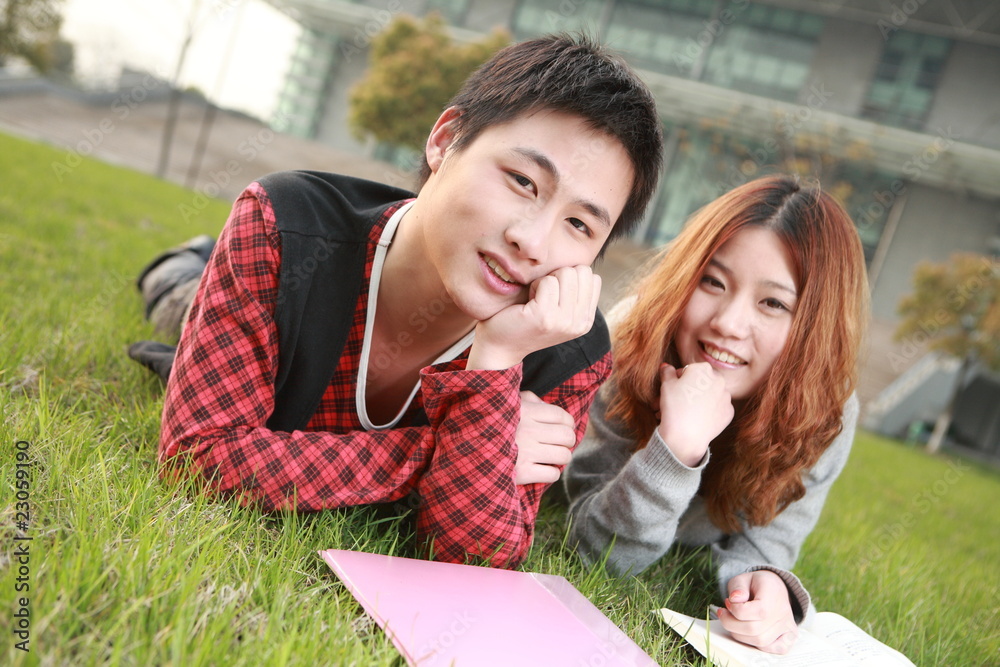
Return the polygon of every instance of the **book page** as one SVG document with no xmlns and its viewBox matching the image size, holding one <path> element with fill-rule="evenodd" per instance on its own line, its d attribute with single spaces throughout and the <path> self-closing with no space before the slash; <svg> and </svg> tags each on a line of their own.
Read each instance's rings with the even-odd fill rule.
<svg viewBox="0 0 1000 667">
<path fill-rule="evenodd" d="M 868 644 L 863 650 L 857 634 L 848 634 L 851 629 L 834 620 L 825 626 L 817 619 L 823 629 L 833 637 L 852 645 L 855 655 L 825 637 L 814 624 L 812 632 L 800 629 L 800 634 L 789 653 L 781 655 L 767 653 L 737 641 L 715 620 L 708 622 L 666 609 L 660 609 L 660 614 L 668 624 L 704 656 L 720 667 L 810 667 L 815 666 L 838 667 L 856 667 L 876 664 L 880 666 L 913 665 L 904 656 L 867 635 L 861 630 L 842 617 L 858 633 L 879 647 L 879 652 L 874 652 Z"/>
<path fill-rule="evenodd" d="M 822 612 L 817 614 L 810 631 L 823 636 L 826 640 L 836 644 L 860 665 L 876 665 L 880 667 L 913 666 L 912 662 L 901 653 L 876 639 L 849 620 L 841 615 L 831 612 Z"/>
</svg>

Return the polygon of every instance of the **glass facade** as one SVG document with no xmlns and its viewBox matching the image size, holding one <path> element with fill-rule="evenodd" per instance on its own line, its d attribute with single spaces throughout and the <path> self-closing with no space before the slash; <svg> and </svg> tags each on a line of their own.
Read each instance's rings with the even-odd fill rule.
<svg viewBox="0 0 1000 667">
<path fill-rule="evenodd" d="M 693 212 L 727 191 L 761 176 L 776 173 L 797 174 L 805 180 L 816 179 L 843 204 L 857 225 L 867 260 L 871 259 L 881 237 L 888 211 L 888 195 L 881 201 L 871 193 L 889 193 L 901 182 L 891 174 L 876 169 L 865 157 L 863 146 L 854 147 L 859 159 L 841 159 L 832 157 L 832 152 L 823 150 L 823 138 L 801 135 L 794 138 L 779 138 L 778 134 L 771 136 L 741 137 L 732 132 L 722 123 L 705 122 L 700 124 L 667 125 L 667 132 L 678 144 L 669 169 L 663 176 L 660 198 L 653 209 L 644 242 L 652 246 L 659 246 L 675 237 Z"/>
<path fill-rule="evenodd" d="M 805 83 L 815 46 L 823 27 L 823 18 L 802 12 L 759 5 L 746 0 L 620 0 L 613 2 L 598 0 L 542 0 L 520 3 L 513 19 L 514 34 L 519 38 L 531 37 L 555 30 L 580 30 L 603 36 L 603 41 L 626 56 L 638 67 L 666 74 L 703 81 L 728 88 L 794 102 Z"/>
<path fill-rule="evenodd" d="M 703 39 L 699 39 L 714 14 L 718 3 L 714 0 L 667 0 L 646 2 L 638 1 L 616 2 L 606 33 L 608 44 L 625 54 L 639 67 L 672 75 L 690 78 L 698 78 L 697 71 L 704 52 Z"/>
<path fill-rule="evenodd" d="M 812 62 L 825 25 L 824 16 L 747 0 L 521 0 L 509 3 L 509 28 L 517 41 L 557 31 L 586 32 L 622 54 L 638 69 L 695 81 L 772 100 L 800 104 L 809 91 Z M 844 203 L 856 220 L 869 259 L 878 244 L 889 208 L 874 201 L 871 193 L 887 191 L 903 182 L 901 175 L 876 171 L 864 145 L 855 150 L 833 145 L 824 130 L 793 132 L 748 130 L 724 111 L 698 121 L 665 123 L 668 142 L 667 168 L 642 241 L 658 246 L 674 237 L 692 212 L 726 190 L 764 174 L 784 171 L 819 180 Z M 925 119 L 951 46 L 951 40 L 900 30 L 890 33 L 858 114 L 884 124 L 919 129 Z M 314 136 L 328 94 L 331 72 L 338 56 L 335 38 L 306 30 L 294 61 L 278 113 L 281 128 L 302 136 Z M 483 7 L 466 0 L 424 0 L 423 12 L 440 11 L 452 25 L 466 26 Z M 378 158 L 399 164 L 411 162 L 412 155 L 382 146 Z M 378 6 L 373 0 L 362 4 Z"/>
<path fill-rule="evenodd" d="M 806 86 L 812 59 L 825 23 L 822 16 L 740 0 L 620 0 L 612 2 L 576 2 L 567 17 L 567 1 L 521 2 L 515 17 L 515 34 L 520 38 L 541 34 L 555 27 L 554 17 L 560 17 L 571 28 L 604 35 L 604 41 L 642 69 L 705 82 L 719 87 L 788 102 L 798 102 Z M 667 124 L 668 145 L 675 145 L 643 241 L 655 247 L 672 239 L 694 211 L 731 188 L 768 173 L 787 172 L 818 179 L 843 202 L 858 224 L 867 258 L 871 258 L 879 241 L 888 211 L 885 206 L 873 206 L 871 192 L 888 190 L 894 182 L 892 175 L 871 168 L 862 148 L 855 152 L 860 159 L 835 159 L 822 150 L 823 137 L 791 136 L 776 127 L 773 132 L 749 138 L 731 130 L 727 119 L 708 119 L 698 124 Z M 891 44 L 889 53 L 902 48 Z"/>
<path fill-rule="evenodd" d="M 316 30 L 304 30 L 292 59 L 289 71 L 286 77 L 277 110 L 271 124 L 277 130 L 305 138 L 315 137 L 324 109 L 331 77 L 338 55 L 336 38 Z"/>
<path fill-rule="evenodd" d="M 890 34 L 865 99 L 862 115 L 880 123 L 913 129 L 921 130 L 951 46 L 951 41 L 945 38 L 897 30 Z"/>
<path fill-rule="evenodd" d="M 795 101 L 805 84 L 814 50 L 823 26 L 821 17 L 790 10 L 745 3 L 731 3 L 732 8 L 726 10 L 732 18 L 728 24 L 720 17 L 714 27 L 718 34 L 709 51 L 703 81 L 727 88 L 786 101 Z"/>
</svg>

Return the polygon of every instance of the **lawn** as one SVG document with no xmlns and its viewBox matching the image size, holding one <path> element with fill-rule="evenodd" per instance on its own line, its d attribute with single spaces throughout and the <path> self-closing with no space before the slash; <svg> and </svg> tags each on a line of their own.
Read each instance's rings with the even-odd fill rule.
<svg viewBox="0 0 1000 667">
<path fill-rule="evenodd" d="M 1 406 L 0 565 L 0 663 L 71 665 L 400 665 L 399 655 L 380 632 L 364 631 L 360 609 L 315 552 L 336 547 L 410 556 L 413 542 L 404 522 L 363 508 L 308 516 L 270 515 L 211 499 L 158 477 L 155 456 L 162 388 L 156 379 L 125 356 L 128 343 L 151 336 L 133 281 L 136 272 L 159 250 L 199 233 L 217 233 L 230 207 L 144 175 L 87 160 L 67 169 L 67 153 L 0 134 L 0 402 Z M 841 612 L 921 665 L 995 665 L 1000 657 L 1000 539 L 1000 475 L 947 456 L 934 456 L 863 433 L 797 568 L 820 608 Z M 540 516 L 538 536 L 524 569 L 564 575 L 662 665 L 703 663 L 651 614 L 662 605 L 699 615 L 714 592 L 703 555 L 677 552 L 634 580 L 619 580 L 583 567 L 565 543 L 565 511 L 557 502 L 547 502 Z M 27 652 L 18 649 L 22 609 L 29 613 Z M 18 502 L 28 502 L 28 525 L 18 525 Z"/>
</svg>

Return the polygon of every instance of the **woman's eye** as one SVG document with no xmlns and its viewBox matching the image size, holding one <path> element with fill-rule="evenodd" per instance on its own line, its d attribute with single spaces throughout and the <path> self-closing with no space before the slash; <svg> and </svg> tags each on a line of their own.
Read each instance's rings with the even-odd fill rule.
<svg viewBox="0 0 1000 667">
<path fill-rule="evenodd" d="M 776 310 L 781 310 L 788 311 L 789 309 L 785 304 L 778 300 L 773 298 L 765 299 L 763 303 L 769 308 Z"/>
<path fill-rule="evenodd" d="M 703 285 L 714 288 L 719 289 L 725 288 L 721 282 L 715 278 L 707 275 L 702 277 L 701 281 Z"/>
</svg>

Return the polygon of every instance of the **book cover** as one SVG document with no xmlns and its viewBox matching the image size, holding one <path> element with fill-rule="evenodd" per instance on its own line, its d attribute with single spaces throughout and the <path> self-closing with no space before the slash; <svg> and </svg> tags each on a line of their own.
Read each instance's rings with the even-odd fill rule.
<svg viewBox="0 0 1000 667">
<path fill-rule="evenodd" d="M 333 549 L 319 553 L 367 612 L 380 625 L 411 667 L 429 667 L 449 665 L 476 667 L 523 665 L 604 665 L 655 666 L 654 661 L 562 576 L 496 569 Z"/>
</svg>

